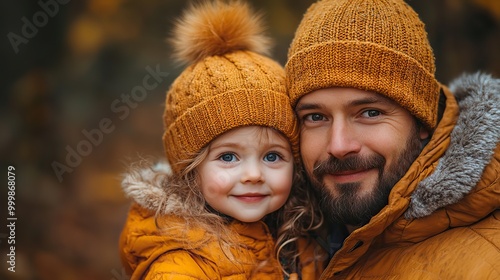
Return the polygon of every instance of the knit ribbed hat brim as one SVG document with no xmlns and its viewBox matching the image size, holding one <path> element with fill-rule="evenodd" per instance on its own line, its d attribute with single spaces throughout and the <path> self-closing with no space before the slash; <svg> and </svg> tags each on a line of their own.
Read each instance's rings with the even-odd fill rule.
<svg viewBox="0 0 500 280">
<path fill-rule="evenodd" d="M 286 71 L 294 74 L 288 77 L 287 81 L 290 98 L 293 106 L 297 103 L 298 99 L 305 94 L 321 88 L 338 87 L 351 87 L 382 94 L 390 98 L 412 113 L 428 127 L 432 128 L 436 124 L 438 100 L 436 96 L 440 86 L 434 76 L 425 69 L 416 61 L 403 53 L 398 53 L 383 46 L 367 42 L 337 41 L 317 44 L 296 53 L 290 58 L 286 66 Z"/>
<path fill-rule="evenodd" d="M 298 153 L 298 131 L 294 113 L 289 103 L 289 98 L 281 92 L 263 89 L 242 89 L 222 93 L 200 103 L 186 111 L 180 116 L 166 130 L 163 137 L 164 148 L 175 172 L 179 172 L 186 164 L 186 160 L 193 158 L 195 154 L 212 140 L 223 133 L 235 128 L 243 126 L 260 126 L 271 127 L 282 133 L 291 143 L 294 155 Z"/>
</svg>

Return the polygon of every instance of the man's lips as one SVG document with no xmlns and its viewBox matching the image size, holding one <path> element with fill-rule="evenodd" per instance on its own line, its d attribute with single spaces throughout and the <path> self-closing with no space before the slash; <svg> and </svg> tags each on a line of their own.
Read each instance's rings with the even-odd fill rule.
<svg viewBox="0 0 500 280">
<path fill-rule="evenodd" d="M 325 174 L 325 178 L 328 179 L 332 180 L 336 183 L 347 183 L 358 182 L 364 179 L 371 171 L 376 170 L 374 169 L 360 169 L 358 170 L 351 170 L 341 171 L 333 173 Z"/>
<path fill-rule="evenodd" d="M 357 170 L 349 170 L 336 172 L 332 174 L 329 174 L 335 176 L 339 176 L 355 174 L 360 172 L 367 171 L 364 169 L 361 169 Z"/>
</svg>

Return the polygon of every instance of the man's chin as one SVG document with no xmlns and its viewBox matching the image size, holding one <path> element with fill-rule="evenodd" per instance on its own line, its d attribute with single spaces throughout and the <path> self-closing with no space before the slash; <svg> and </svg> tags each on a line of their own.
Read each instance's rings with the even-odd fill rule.
<svg viewBox="0 0 500 280">
<path fill-rule="evenodd" d="M 347 183 L 349 184 L 324 185 L 315 187 L 315 190 L 320 200 L 321 207 L 325 213 L 330 213 L 325 217 L 332 222 L 346 224 L 357 226 L 362 225 L 368 221 L 372 216 L 367 216 L 367 209 L 370 209 L 373 199 L 369 193 L 362 192 L 360 183 Z"/>
<path fill-rule="evenodd" d="M 361 197 L 366 195 L 370 192 L 368 187 L 366 192 L 365 188 L 362 182 L 358 182 L 340 183 L 324 182 L 322 185 L 324 189 L 328 191 L 332 198 L 333 197 L 345 196 L 347 195 L 352 198 Z"/>
</svg>

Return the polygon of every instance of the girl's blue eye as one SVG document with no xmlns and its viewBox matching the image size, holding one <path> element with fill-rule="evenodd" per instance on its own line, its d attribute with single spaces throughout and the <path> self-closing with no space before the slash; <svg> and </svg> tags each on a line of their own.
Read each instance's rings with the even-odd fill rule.
<svg viewBox="0 0 500 280">
<path fill-rule="evenodd" d="M 228 154 L 224 154 L 219 157 L 220 160 L 227 162 L 231 162 L 236 160 L 236 158 L 234 154 L 226 153 Z"/>
<path fill-rule="evenodd" d="M 269 153 L 265 155 L 264 160 L 270 162 L 274 162 L 280 159 L 280 157 L 277 153 L 271 152 L 273 153 Z"/>
</svg>

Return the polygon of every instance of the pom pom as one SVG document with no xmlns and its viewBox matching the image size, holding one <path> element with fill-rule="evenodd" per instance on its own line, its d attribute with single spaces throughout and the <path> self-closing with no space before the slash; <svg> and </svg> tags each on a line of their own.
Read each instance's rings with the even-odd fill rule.
<svg viewBox="0 0 500 280">
<path fill-rule="evenodd" d="M 264 30 L 261 15 L 255 14 L 247 4 L 240 1 L 234 1 L 227 3 L 220 1 L 206 2 L 196 5 L 191 5 L 177 22 L 173 31 L 173 38 L 170 40 L 174 48 L 174 58 L 183 63 L 192 63 L 200 60 L 208 56 L 221 55 L 238 50 L 246 50 L 262 54 L 268 54 L 271 42 L 270 39 L 262 34 Z"/>
</svg>

